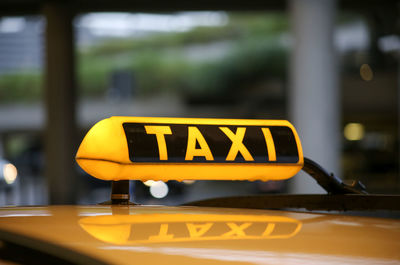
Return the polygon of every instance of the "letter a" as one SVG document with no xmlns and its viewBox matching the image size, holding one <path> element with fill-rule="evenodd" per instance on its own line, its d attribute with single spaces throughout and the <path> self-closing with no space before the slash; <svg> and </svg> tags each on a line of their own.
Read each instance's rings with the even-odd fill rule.
<svg viewBox="0 0 400 265">
<path fill-rule="evenodd" d="M 188 139 L 185 160 L 193 160 L 194 155 L 195 156 L 202 156 L 206 158 L 206 160 L 214 160 L 213 156 L 209 147 L 206 141 L 201 133 L 198 128 L 193 126 L 189 126 L 188 129 Z M 200 149 L 196 149 L 196 143 L 199 143 Z"/>
<path fill-rule="evenodd" d="M 186 225 L 187 227 L 191 238 L 196 237 L 200 237 L 203 235 L 212 227 L 213 223 L 198 224 L 196 225 L 192 223 L 187 223 Z"/>
</svg>

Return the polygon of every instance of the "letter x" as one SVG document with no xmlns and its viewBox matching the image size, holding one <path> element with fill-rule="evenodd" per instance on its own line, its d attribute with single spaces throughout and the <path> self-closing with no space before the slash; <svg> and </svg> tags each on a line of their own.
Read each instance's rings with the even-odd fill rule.
<svg viewBox="0 0 400 265">
<path fill-rule="evenodd" d="M 240 226 L 235 223 L 227 223 L 227 224 L 231 230 L 228 232 L 222 235 L 223 236 L 246 236 L 244 230 L 249 227 L 252 223 L 244 223 L 241 225 Z"/>
<path fill-rule="evenodd" d="M 254 161 L 254 159 L 248 150 L 243 143 L 244 135 L 245 137 L 246 128 L 244 127 L 238 127 L 236 131 L 236 133 L 234 133 L 227 127 L 219 127 L 219 129 L 225 133 L 228 138 L 232 141 L 232 144 L 228 154 L 226 158 L 226 161 L 233 161 L 235 160 L 238 153 L 239 152 L 242 154 L 243 158 L 247 161 Z"/>
</svg>

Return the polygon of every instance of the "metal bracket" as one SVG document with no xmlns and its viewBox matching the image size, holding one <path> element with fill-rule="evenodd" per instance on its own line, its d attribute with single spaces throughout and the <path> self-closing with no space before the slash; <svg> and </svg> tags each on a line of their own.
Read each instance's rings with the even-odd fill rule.
<svg viewBox="0 0 400 265">
<path fill-rule="evenodd" d="M 318 164 L 310 159 L 304 157 L 304 165 L 302 169 L 304 171 L 316 180 L 319 185 L 323 188 L 330 194 L 368 194 L 364 185 L 359 181 L 352 181 L 351 184 L 347 184 L 337 177 L 332 173 L 330 174 L 326 171 Z"/>
<path fill-rule="evenodd" d="M 358 181 L 354 181 L 350 184 L 346 184 L 332 173 L 330 174 L 326 171 L 317 163 L 307 158 L 304 158 L 304 165 L 302 169 L 304 171 L 316 180 L 319 185 L 326 190 L 329 194 L 333 195 L 348 194 L 367 194 L 365 187 L 362 183 Z M 135 203 L 130 202 L 129 187 L 129 180 L 121 180 L 119 181 L 112 181 L 112 185 L 111 200 L 102 204 L 121 205 L 130 205 Z"/>
<path fill-rule="evenodd" d="M 112 181 L 112 185 L 111 200 L 101 203 L 99 204 L 104 205 L 136 205 L 136 204 L 130 201 L 129 188 L 130 183 L 129 180 L 122 180 L 120 181 Z"/>
<path fill-rule="evenodd" d="M 129 194 L 129 180 L 121 180 L 119 181 L 112 181 L 112 187 L 111 200 L 111 204 L 129 204 L 130 195 Z"/>
</svg>

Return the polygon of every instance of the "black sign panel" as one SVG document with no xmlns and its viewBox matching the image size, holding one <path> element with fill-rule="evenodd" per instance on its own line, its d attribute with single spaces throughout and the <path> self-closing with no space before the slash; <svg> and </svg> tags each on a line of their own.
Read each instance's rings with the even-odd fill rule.
<svg viewBox="0 0 400 265">
<path fill-rule="evenodd" d="M 297 163 L 299 160 L 299 156 L 295 137 L 291 129 L 285 126 L 263 126 L 211 125 L 179 124 L 129 123 L 123 123 L 123 127 L 126 135 L 129 152 L 129 157 L 132 162 L 161 163 Z M 252 159 L 246 159 L 241 151 L 236 151 L 233 160 L 227 162 L 227 156 L 232 147 L 233 142 L 227 134 L 220 127 L 226 127 L 235 135 L 239 134 L 239 129 L 245 132 L 242 140 L 241 138 L 235 143 L 243 149 L 247 149 L 250 154 Z M 212 159 L 203 155 L 193 155 L 188 161 L 187 156 L 189 141 L 188 133 L 195 131 L 200 131 L 200 138 L 204 139 L 207 145 L 200 143 L 199 134 L 195 137 L 191 137 L 192 142 L 194 138 L 197 143 L 190 148 L 201 149 L 209 149 L 212 155 Z M 156 135 L 147 131 L 145 126 L 168 126 L 168 133 Z M 274 148 L 267 149 L 266 137 L 263 132 L 262 128 L 268 128 L 273 140 Z M 160 148 L 166 147 L 167 158 L 160 159 Z M 268 154 L 274 151 L 275 159 L 270 159 Z"/>
</svg>

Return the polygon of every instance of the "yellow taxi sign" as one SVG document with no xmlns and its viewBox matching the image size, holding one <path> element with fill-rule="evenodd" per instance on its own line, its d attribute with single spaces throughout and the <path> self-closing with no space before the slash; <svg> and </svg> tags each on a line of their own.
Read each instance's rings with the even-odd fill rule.
<svg viewBox="0 0 400 265">
<path fill-rule="evenodd" d="M 278 180 L 290 178 L 298 172 L 303 166 L 303 155 L 300 141 L 295 129 L 288 121 L 278 120 L 205 119 L 189 118 L 157 118 L 135 117 L 111 117 L 97 123 L 86 135 L 79 148 L 76 159 L 79 165 L 88 173 L 97 178 L 105 180 L 187 180 Z"/>
</svg>

